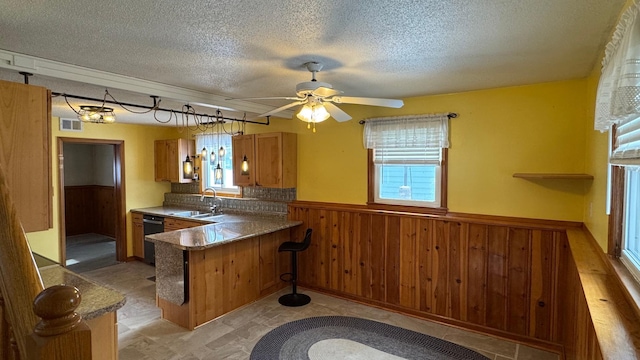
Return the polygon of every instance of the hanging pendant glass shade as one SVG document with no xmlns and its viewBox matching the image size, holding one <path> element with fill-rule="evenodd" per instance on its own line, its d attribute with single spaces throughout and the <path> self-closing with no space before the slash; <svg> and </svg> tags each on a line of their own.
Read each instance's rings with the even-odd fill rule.
<svg viewBox="0 0 640 360">
<path fill-rule="evenodd" d="M 210 164 L 212 166 L 214 166 L 215 165 L 216 155 L 214 151 L 212 151 L 209 158 Z"/>
<path fill-rule="evenodd" d="M 183 163 L 183 178 L 186 179 L 192 179 L 193 177 L 193 164 L 191 161 L 189 156 L 187 155 L 185 160 Z"/>
<path fill-rule="evenodd" d="M 249 166 L 248 159 L 246 155 L 244 155 L 243 158 L 243 160 L 241 164 L 241 175 L 249 175 Z"/>
<path fill-rule="evenodd" d="M 311 105 L 307 104 L 303 106 L 301 110 L 296 115 L 299 119 L 305 122 L 312 123 L 318 123 L 324 121 L 330 117 L 330 115 L 322 104 L 315 104 L 315 103 Z"/>
<path fill-rule="evenodd" d="M 107 124 L 114 123 L 116 119 L 115 114 L 112 108 L 101 106 L 95 106 L 81 105 L 77 115 L 78 119 L 84 122 L 101 123 Z"/>
<path fill-rule="evenodd" d="M 207 151 L 206 147 L 203 147 L 202 151 L 201 149 L 201 159 L 203 162 L 206 161 L 207 155 Z"/>
<path fill-rule="evenodd" d="M 221 167 L 220 164 L 221 163 L 218 163 L 215 169 L 215 178 L 216 182 L 217 182 L 222 179 L 223 172 Z"/>
<path fill-rule="evenodd" d="M 226 154 L 226 150 L 221 146 L 218 152 L 219 158 L 220 159 L 224 158 L 225 154 Z"/>
</svg>

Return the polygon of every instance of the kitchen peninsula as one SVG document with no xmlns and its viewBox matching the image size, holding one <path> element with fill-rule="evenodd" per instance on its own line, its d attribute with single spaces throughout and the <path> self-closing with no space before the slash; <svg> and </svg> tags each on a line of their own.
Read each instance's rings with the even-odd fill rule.
<svg viewBox="0 0 640 360">
<path fill-rule="evenodd" d="M 163 318 L 191 330 L 228 312 L 287 286 L 280 278 L 280 274 L 290 271 L 290 261 L 288 253 L 278 253 L 277 249 L 282 242 L 296 240 L 290 238 L 290 229 L 301 224 L 301 221 L 292 221 L 280 216 L 267 216 L 240 214 L 223 214 L 201 219 L 204 225 L 146 236 L 146 239 L 155 243 L 156 282 L 157 306 L 161 308 Z M 179 211 L 169 208 L 158 207 L 134 210 L 139 213 L 184 219 Z"/>
</svg>

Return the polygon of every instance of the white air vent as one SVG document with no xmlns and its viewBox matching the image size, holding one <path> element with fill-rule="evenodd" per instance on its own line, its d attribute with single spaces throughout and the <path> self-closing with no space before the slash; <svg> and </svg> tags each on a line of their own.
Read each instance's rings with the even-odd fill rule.
<svg viewBox="0 0 640 360">
<path fill-rule="evenodd" d="M 65 119 L 61 118 L 60 121 L 60 131 L 71 131 L 80 132 L 83 130 L 83 126 L 82 121 L 81 121 L 77 119 Z"/>
</svg>

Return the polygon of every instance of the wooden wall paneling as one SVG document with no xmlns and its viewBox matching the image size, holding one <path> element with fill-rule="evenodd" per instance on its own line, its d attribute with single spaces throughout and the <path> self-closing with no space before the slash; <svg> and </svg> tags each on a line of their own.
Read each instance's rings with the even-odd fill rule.
<svg viewBox="0 0 640 360">
<path fill-rule="evenodd" d="M 507 294 L 507 261 L 508 251 L 507 244 L 508 228 L 500 226 L 489 226 L 488 231 L 488 259 L 487 264 L 488 268 L 487 277 L 487 299 L 486 306 L 487 310 L 486 319 L 486 325 L 493 328 L 501 330 L 505 330 L 507 326 L 507 318 L 506 314 L 507 304 L 506 298 Z"/>
<path fill-rule="evenodd" d="M 550 231 L 534 230 L 531 233 L 531 266 L 530 283 L 531 281 L 529 312 L 530 316 L 529 327 L 529 336 L 545 340 L 551 340 L 552 323 L 555 301 L 553 301 L 554 289 L 555 282 L 554 277 L 557 271 L 555 259 L 554 233 Z"/>
<path fill-rule="evenodd" d="M 426 312 L 432 312 L 432 262 L 433 250 L 432 250 L 435 227 L 433 220 L 422 219 L 418 220 L 417 253 L 419 285 L 419 305 L 418 310 Z"/>
<path fill-rule="evenodd" d="M 94 186 L 95 205 L 97 208 L 97 212 L 94 216 L 96 222 L 95 225 L 95 232 L 110 237 L 115 237 L 116 220 L 117 216 L 115 200 L 115 187 L 107 186 Z"/>
<path fill-rule="evenodd" d="M 465 321 L 466 317 L 467 304 L 466 300 L 467 282 L 467 266 L 468 244 L 468 224 L 462 224 L 458 222 L 449 222 L 449 259 L 447 300 L 448 304 L 448 312 L 452 318 Z"/>
<path fill-rule="evenodd" d="M 311 209 L 306 212 L 306 222 L 307 226 L 298 226 L 297 238 L 291 240 L 298 242 L 302 241 L 307 227 L 312 229 L 312 240 L 308 249 L 298 254 L 298 282 L 302 284 L 307 284 L 315 286 L 321 286 L 319 282 L 319 274 L 321 246 L 324 240 L 320 231 L 321 223 L 323 222 L 322 215 L 322 210 L 316 209 Z"/>
<path fill-rule="evenodd" d="M 386 259 L 386 241 L 385 243 L 386 225 L 385 216 L 381 215 L 371 215 L 371 227 L 369 235 L 369 243 L 371 244 L 369 257 L 370 259 L 370 263 L 368 267 L 371 273 L 370 284 L 370 299 L 378 301 L 385 301 L 386 297 Z"/>
<path fill-rule="evenodd" d="M 448 296 L 447 292 L 448 286 L 448 254 L 449 246 L 448 242 L 449 236 L 449 221 L 436 221 L 432 255 L 432 309 L 434 314 L 445 316 L 449 316 L 449 305 L 447 302 Z"/>
<path fill-rule="evenodd" d="M 509 228 L 508 286 L 507 330 L 513 333 L 524 335 L 528 333 L 529 310 L 530 264 L 530 231 L 526 229 L 514 228 Z"/>
<path fill-rule="evenodd" d="M 466 320 L 475 324 L 482 325 L 486 325 L 486 308 L 488 256 L 488 226 L 480 224 L 469 224 L 468 241 L 467 282 L 467 316 Z"/>
<path fill-rule="evenodd" d="M 259 287 L 261 293 L 269 293 L 269 289 L 277 285 L 278 273 L 279 269 L 277 261 L 278 257 L 274 256 L 280 244 L 278 242 L 275 233 L 271 233 L 260 236 L 259 241 L 259 267 L 260 265 L 259 278 L 260 283 Z"/>
<path fill-rule="evenodd" d="M 221 292 L 214 293 L 215 289 L 221 289 L 222 284 L 220 277 L 216 277 L 218 269 L 217 266 L 205 266 L 205 251 L 189 251 L 189 260 L 190 278 L 196 280 L 189 283 L 189 301 L 191 304 L 191 314 L 193 326 L 201 324 L 210 316 L 214 316 L 215 312 L 219 307 Z M 208 261 L 214 263 L 213 258 L 214 254 L 210 254 Z M 214 298 L 216 294 L 220 298 Z M 208 303 L 206 299 L 209 299 Z"/>
<path fill-rule="evenodd" d="M 358 213 L 359 220 L 358 259 L 358 290 L 357 295 L 362 297 L 371 298 L 372 281 L 371 254 L 371 250 L 372 246 L 371 241 L 371 228 L 372 226 L 370 214 L 364 214 Z"/>
<path fill-rule="evenodd" d="M 344 269 L 342 253 L 343 241 L 341 231 L 341 224 L 343 219 L 342 212 L 333 211 L 331 214 L 331 233 L 330 238 L 331 244 L 330 289 L 337 291 L 341 291 L 343 282 L 343 269 Z"/>
<path fill-rule="evenodd" d="M 401 218 L 397 216 L 388 216 L 386 220 L 386 229 L 385 240 L 386 254 L 385 261 L 386 277 L 385 281 L 386 287 L 386 302 L 395 305 L 400 305 L 400 220 Z"/>
<path fill-rule="evenodd" d="M 419 292 L 416 287 L 417 283 L 418 264 L 417 259 L 417 245 L 416 241 L 417 229 L 416 231 L 417 221 L 413 218 L 404 217 L 400 219 L 399 254 L 399 304 L 404 307 L 415 309 L 419 309 Z"/>
<path fill-rule="evenodd" d="M 343 253 L 344 274 L 343 291 L 348 294 L 353 295 L 358 295 L 359 279 L 359 264 L 360 256 L 359 252 L 360 230 L 360 218 L 359 214 L 352 212 L 345 212 L 341 232 L 344 240 Z"/>
<path fill-rule="evenodd" d="M 563 343 L 562 336 L 565 325 L 562 317 L 566 315 L 565 303 L 567 300 L 567 292 L 570 291 L 567 279 L 567 269 L 569 258 L 568 243 L 566 233 L 557 231 L 553 233 L 554 251 L 554 261 L 555 271 L 553 283 L 553 294 L 552 298 L 554 302 L 552 318 L 551 335 L 551 340 L 557 343 Z"/>
<path fill-rule="evenodd" d="M 326 287 L 330 287 L 331 271 L 331 250 L 332 248 L 330 239 L 331 233 L 331 216 L 328 210 L 319 210 L 319 221 L 314 229 L 317 232 L 319 241 L 317 242 L 318 250 L 317 258 L 318 262 L 318 267 L 315 269 L 310 269 L 311 272 L 318 272 L 316 283 L 319 286 Z"/>
</svg>

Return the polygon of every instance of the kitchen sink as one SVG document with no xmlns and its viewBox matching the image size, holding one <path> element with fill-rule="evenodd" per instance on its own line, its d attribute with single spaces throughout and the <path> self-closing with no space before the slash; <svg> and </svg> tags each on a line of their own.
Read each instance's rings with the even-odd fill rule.
<svg viewBox="0 0 640 360">
<path fill-rule="evenodd" d="M 192 217 L 200 215 L 210 215 L 210 213 L 205 213 L 195 210 L 197 211 L 183 211 L 171 213 L 168 215 L 179 216 L 188 217 Z"/>
</svg>

